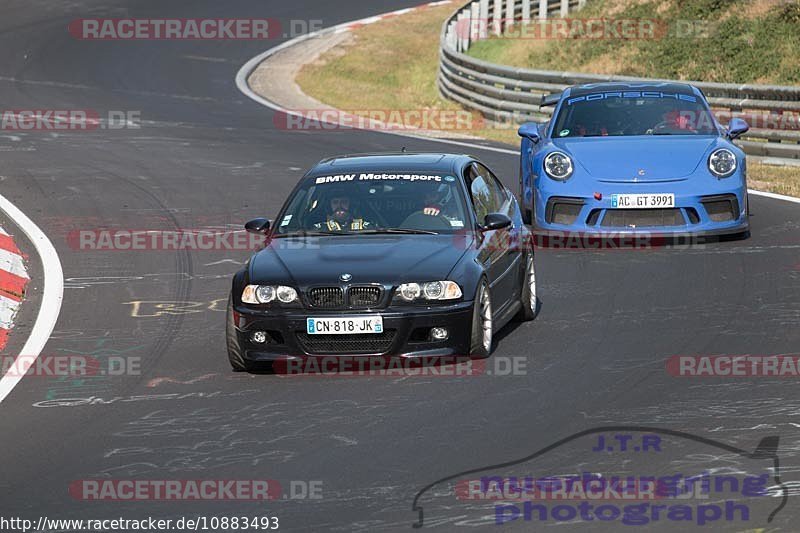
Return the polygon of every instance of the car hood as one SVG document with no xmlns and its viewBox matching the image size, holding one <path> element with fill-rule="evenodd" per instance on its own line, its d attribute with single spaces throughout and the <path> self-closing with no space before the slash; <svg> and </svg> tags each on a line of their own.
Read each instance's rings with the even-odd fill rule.
<svg viewBox="0 0 800 533">
<path fill-rule="evenodd" d="M 553 145 L 571 155 L 577 167 L 581 167 L 590 175 L 601 181 L 626 182 L 648 182 L 678 180 L 692 174 L 704 160 L 710 148 L 717 140 L 716 136 L 649 136 L 630 137 L 568 138 L 552 140 Z"/>
<path fill-rule="evenodd" d="M 351 274 L 353 283 L 401 283 L 406 281 L 444 279 L 472 244 L 474 237 L 466 234 L 440 235 L 369 235 L 281 238 L 272 240 L 270 244 L 251 258 L 249 266 L 250 283 L 284 283 L 288 281 L 298 286 L 326 283 L 339 283 L 339 276 L 344 273 Z"/>
</svg>

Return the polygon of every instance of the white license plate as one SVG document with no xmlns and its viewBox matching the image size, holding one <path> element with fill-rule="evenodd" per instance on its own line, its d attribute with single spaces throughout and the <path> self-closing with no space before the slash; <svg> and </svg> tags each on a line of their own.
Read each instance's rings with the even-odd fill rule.
<svg viewBox="0 0 800 533">
<path fill-rule="evenodd" d="M 366 316 L 315 318 L 307 318 L 307 334 L 354 334 L 383 333 L 382 316 Z"/>
<path fill-rule="evenodd" d="M 675 207 L 675 195 L 671 193 L 657 193 L 653 194 L 615 194 L 611 195 L 611 207 L 618 209 L 667 208 L 671 208 Z"/>
</svg>

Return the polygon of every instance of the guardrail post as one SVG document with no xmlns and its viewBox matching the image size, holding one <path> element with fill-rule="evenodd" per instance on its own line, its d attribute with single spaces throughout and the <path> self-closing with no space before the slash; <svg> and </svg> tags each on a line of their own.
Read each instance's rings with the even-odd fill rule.
<svg viewBox="0 0 800 533">
<path fill-rule="evenodd" d="M 531 18 L 531 4 L 532 0 L 523 0 L 522 3 L 522 14 L 521 12 L 522 23 L 525 24 L 529 23 Z"/>
<path fill-rule="evenodd" d="M 457 44 L 456 49 L 459 53 L 465 51 L 465 34 L 467 34 L 467 31 L 465 31 L 465 19 L 464 12 L 460 11 L 457 17 L 456 32 Z"/>
<path fill-rule="evenodd" d="M 567 17 L 567 16 L 569 12 L 569 0 L 561 0 L 560 7 L 560 16 L 563 18 Z"/>
<path fill-rule="evenodd" d="M 448 47 L 455 48 L 453 40 L 455 26 L 455 22 L 450 21 L 447 26 L 445 33 L 445 41 L 444 45 Z"/>
<path fill-rule="evenodd" d="M 479 27 L 479 34 L 478 38 L 482 40 L 488 38 L 489 7 L 489 0 L 480 0 L 479 9 L 480 26 Z"/>
<path fill-rule="evenodd" d="M 510 28 L 513 27 L 515 18 L 515 0 L 507 0 L 506 15 L 506 28 Z"/>
<path fill-rule="evenodd" d="M 538 18 L 541 20 L 546 20 L 548 17 L 548 0 L 539 0 L 538 7 Z"/>
<path fill-rule="evenodd" d="M 470 36 L 470 41 L 474 42 L 480 39 L 480 30 L 482 22 L 480 15 L 480 6 L 478 1 L 474 1 L 471 5 Z"/>
<path fill-rule="evenodd" d="M 498 36 L 502 34 L 502 24 L 503 0 L 494 0 L 493 21 L 493 33 Z"/>
</svg>

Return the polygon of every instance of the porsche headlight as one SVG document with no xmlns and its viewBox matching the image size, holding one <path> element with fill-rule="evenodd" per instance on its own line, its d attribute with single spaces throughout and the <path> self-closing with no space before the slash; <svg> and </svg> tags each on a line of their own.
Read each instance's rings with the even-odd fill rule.
<svg viewBox="0 0 800 533">
<path fill-rule="evenodd" d="M 713 175 L 719 178 L 727 177 L 733 174 L 737 167 L 737 163 L 735 155 L 730 150 L 722 148 L 723 149 L 718 149 L 711 153 L 708 160 L 708 168 Z"/>
<path fill-rule="evenodd" d="M 242 302 L 250 304 L 262 304 L 269 303 L 277 299 L 282 303 L 291 303 L 297 300 L 298 297 L 297 292 L 294 288 L 286 286 L 254 285 L 247 285 L 242 292 Z"/>
<path fill-rule="evenodd" d="M 573 172 L 573 164 L 571 158 L 562 152 L 552 152 L 544 158 L 544 169 L 546 174 L 551 178 L 555 180 L 562 181 L 569 179 Z"/>
<path fill-rule="evenodd" d="M 433 281 L 435 282 L 417 283 L 405 283 L 400 285 L 396 290 L 395 297 L 401 300 L 409 302 L 417 300 L 452 300 L 460 298 L 463 295 L 459 285 L 452 281 Z"/>
</svg>

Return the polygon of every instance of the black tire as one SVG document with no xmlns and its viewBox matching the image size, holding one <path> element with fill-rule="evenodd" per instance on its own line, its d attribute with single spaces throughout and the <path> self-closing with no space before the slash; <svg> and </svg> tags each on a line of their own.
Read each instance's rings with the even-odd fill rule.
<svg viewBox="0 0 800 533">
<path fill-rule="evenodd" d="M 473 311 L 471 331 L 470 356 L 474 358 L 486 358 L 490 356 L 492 351 L 493 323 L 491 318 L 492 312 L 490 291 L 488 284 L 485 279 L 482 279 L 478 287 L 473 305 Z M 486 342 L 484 326 L 484 305 L 488 302 L 489 325 L 488 336 L 488 347 Z"/>
<path fill-rule="evenodd" d="M 236 332 L 233 315 L 232 294 L 228 300 L 226 319 L 226 342 L 229 361 L 234 372 L 243 372 L 248 370 L 248 366 L 243 356 L 241 347 L 238 336 Z"/>
<path fill-rule="evenodd" d="M 534 319 L 536 315 L 538 306 L 535 272 L 535 264 L 533 254 L 527 254 L 525 261 L 525 269 L 523 275 L 520 297 L 521 308 L 516 317 L 520 321 L 529 321 Z"/>
</svg>

